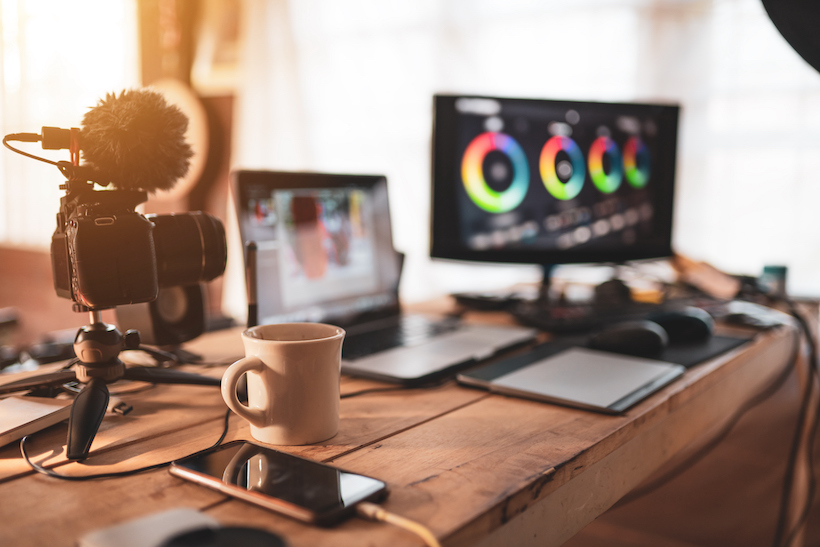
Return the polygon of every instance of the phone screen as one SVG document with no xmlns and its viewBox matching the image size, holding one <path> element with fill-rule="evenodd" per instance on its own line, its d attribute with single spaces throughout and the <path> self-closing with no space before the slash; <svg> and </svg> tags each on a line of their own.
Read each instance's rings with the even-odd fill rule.
<svg viewBox="0 0 820 547">
<path fill-rule="evenodd" d="M 245 491 L 256 495 L 242 498 L 254 502 L 263 501 L 260 497 L 284 502 L 310 512 L 308 516 L 287 511 L 287 505 L 283 511 L 299 518 L 321 521 L 334 515 L 341 515 L 361 501 L 374 499 L 386 493 L 386 484 L 376 479 L 340 470 L 331 466 L 302 458 L 244 441 L 236 441 L 218 447 L 211 451 L 174 462 L 172 473 L 212 486 L 216 486 L 200 479 L 207 477 L 233 488 L 218 488 L 227 492 Z M 271 509 L 284 509 L 275 504 Z"/>
</svg>

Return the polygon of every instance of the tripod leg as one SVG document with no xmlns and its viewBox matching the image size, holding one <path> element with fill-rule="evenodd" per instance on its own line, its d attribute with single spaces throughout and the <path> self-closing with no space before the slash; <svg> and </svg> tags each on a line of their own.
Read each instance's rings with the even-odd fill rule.
<svg viewBox="0 0 820 547">
<path fill-rule="evenodd" d="M 109 393 L 105 380 L 98 378 L 92 378 L 77 396 L 72 406 L 69 421 L 69 427 L 67 443 L 67 457 L 71 460 L 84 460 L 88 455 L 91 444 L 106 412 L 109 399 Z"/>
</svg>

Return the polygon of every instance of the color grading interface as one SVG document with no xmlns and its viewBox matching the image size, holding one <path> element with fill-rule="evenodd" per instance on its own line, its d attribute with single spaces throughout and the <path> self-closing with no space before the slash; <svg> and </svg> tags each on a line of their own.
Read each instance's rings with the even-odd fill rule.
<svg viewBox="0 0 820 547">
<path fill-rule="evenodd" d="M 454 100 L 455 176 L 461 183 L 456 200 L 461 245 L 478 252 L 498 249 L 547 250 L 570 252 L 577 249 L 620 248 L 641 244 L 641 239 L 654 238 L 659 203 L 670 203 L 674 172 L 674 148 L 676 144 L 677 108 L 666 106 L 466 97 L 459 97 Z M 669 128 L 669 110 L 674 110 L 673 125 Z M 657 221 L 665 225 L 668 219 Z"/>
</svg>

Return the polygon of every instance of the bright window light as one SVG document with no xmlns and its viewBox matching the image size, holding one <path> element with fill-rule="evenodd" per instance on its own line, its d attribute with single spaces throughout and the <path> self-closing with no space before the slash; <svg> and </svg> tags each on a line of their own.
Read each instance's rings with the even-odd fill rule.
<svg viewBox="0 0 820 547">
<path fill-rule="evenodd" d="M 61 0 L 3 0 L 0 12 L 0 83 L 0 129 L 3 134 L 22 132 L 39 132 L 42 126 L 79 127 L 84 113 L 107 93 L 120 91 L 138 84 L 137 12 L 135 0 L 87 0 L 72 2 Z M 54 228 L 54 215 L 58 210 L 62 175 L 53 167 L 14 154 L 4 148 L 0 153 L 0 244 L 47 247 Z M 26 151 L 57 160 L 68 160 L 68 151 L 48 152 L 33 144 L 21 145 Z"/>
</svg>

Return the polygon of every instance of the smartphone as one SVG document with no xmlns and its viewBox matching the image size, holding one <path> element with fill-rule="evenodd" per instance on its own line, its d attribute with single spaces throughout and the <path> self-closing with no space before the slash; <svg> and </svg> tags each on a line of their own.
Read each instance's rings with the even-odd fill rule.
<svg viewBox="0 0 820 547">
<path fill-rule="evenodd" d="M 352 515 L 356 504 L 363 501 L 380 502 L 387 496 L 388 491 L 385 482 L 369 477 L 344 471 L 337 468 L 245 441 L 233 441 L 204 452 L 174 462 L 169 469 L 172 474 L 294 518 L 317 525 L 330 526 Z"/>
</svg>

